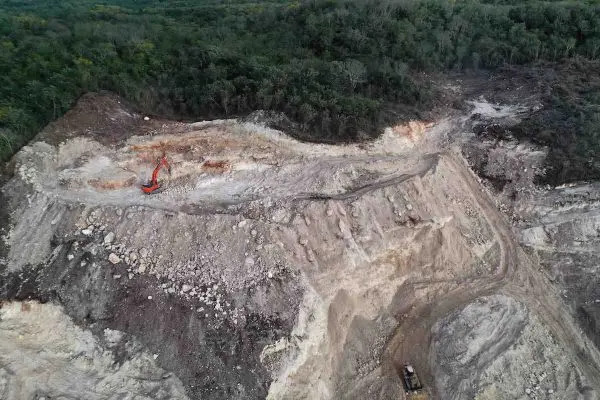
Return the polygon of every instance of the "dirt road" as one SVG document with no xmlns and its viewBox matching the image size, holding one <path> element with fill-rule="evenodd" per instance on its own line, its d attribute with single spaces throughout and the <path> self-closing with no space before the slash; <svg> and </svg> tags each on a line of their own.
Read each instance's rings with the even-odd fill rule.
<svg viewBox="0 0 600 400">
<path fill-rule="evenodd" d="M 433 372 L 436 361 L 433 357 L 432 348 L 432 327 L 445 316 L 481 297 L 499 293 L 506 293 L 527 305 L 530 310 L 538 314 L 555 336 L 569 348 L 594 387 L 600 387 L 600 352 L 579 329 L 564 305 L 558 301 L 558 295 L 545 278 L 535 269 L 535 265 L 519 247 L 510 226 L 465 164 L 452 153 L 447 153 L 446 160 L 454 166 L 461 179 L 471 188 L 471 195 L 479 207 L 479 211 L 493 231 L 500 248 L 500 261 L 494 272 L 487 276 L 463 282 L 408 282 L 399 290 L 414 291 L 417 285 L 420 289 L 429 288 L 433 295 L 424 302 L 418 301 L 412 304 L 409 311 L 399 316 L 400 325 L 394 336 L 387 345 L 385 358 L 388 374 L 397 374 L 403 364 L 407 362 L 413 363 L 422 375 L 422 379 L 430 389 L 434 398 L 443 398 L 436 390 L 435 379 Z M 514 336 L 510 342 L 517 339 L 519 332 L 511 332 Z M 482 368 L 481 364 L 473 367 Z"/>
</svg>

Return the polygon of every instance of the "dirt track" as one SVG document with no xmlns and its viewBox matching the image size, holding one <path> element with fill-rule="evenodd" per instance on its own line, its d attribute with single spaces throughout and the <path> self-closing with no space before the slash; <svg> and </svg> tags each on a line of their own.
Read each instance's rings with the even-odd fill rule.
<svg viewBox="0 0 600 400">
<path fill-rule="evenodd" d="M 457 160 L 455 155 L 447 154 L 447 161 L 456 166 L 455 170 L 471 189 L 471 195 L 478 205 L 481 213 L 493 231 L 500 248 L 500 261 L 496 270 L 488 276 L 467 281 L 457 282 L 448 281 L 443 283 L 455 283 L 448 291 L 445 287 L 441 293 L 437 292 L 440 282 L 427 283 L 422 281 L 417 284 L 420 288 L 430 286 L 434 296 L 427 302 L 417 302 L 412 305 L 410 311 L 400 316 L 400 327 L 387 345 L 386 356 L 389 360 L 387 367 L 391 374 L 397 373 L 405 362 L 413 362 L 419 371 L 423 371 L 423 380 L 432 388 L 434 398 L 442 398 L 435 390 L 435 379 L 431 371 L 436 362 L 431 351 L 432 342 L 431 335 L 433 325 L 446 315 L 478 298 L 496 293 L 505 293 L 526 304 L 530 310 L 538 314 L 557 338 L 569 347 L 593 387 L 600 387 L 600 352 L 580 330 L 564 305 L 559 303 L 557 294 L 546 279 L 535 270 L 533 264 L 516 243 L 511 228 L 472 174 L 463 161 Z M 415 283 L 407 282 L 406 286 L 415 286 Z"/>
<path fill-rule="evenodd" d="M 425 161 L 425 162 L 413 171 L 390 177 L 380 181 L 369 183 L 360 187 L 350 189 L 342 193 L 333 195 L 323 194 L 302 194 L 293 198 L 297 200 L 325 200 L 348 201 L 355 200 L 362 196 L 375 190 L 381 189 L 390 186 L 397 185 L 407 180 L 417 176 L 422 176 L 437 165 L 439 158 L 439 154 L 428 154 L 421 158 Z"/>
</svg>

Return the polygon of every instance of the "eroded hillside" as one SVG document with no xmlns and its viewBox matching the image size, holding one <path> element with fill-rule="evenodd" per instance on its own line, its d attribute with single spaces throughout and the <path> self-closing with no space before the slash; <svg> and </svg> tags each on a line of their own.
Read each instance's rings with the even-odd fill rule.
<svg viewBox="0 0 600 400">
<path fill-rule="evenodd" d="M 406 395 L 399 374 L 404 362 L 414 364 L 432 398 L 596 398 L 600 385 L 600 354 L 590 339 L 579 329 L 553 284 L 539 270 L 538 261 L 523 251 L 508 219 L 498 208 L 494 192 L 474 174 L 460 152 L 475 121 L 511 124 L 536 104 L 496 105 L 472 98 L 463 111 L 448 111 L 435 120 L 392 127 L 374 142 L 350 145 L 306 144 L 254 123 L 231 120 L 187 124 L 143 118 L 107 95 L 89 95 L 16 155 L 11 164 L 13 175 L 2 188 L 3 211 L 1 257 L 3 306 L 0 310 L 0 340 L 12 351 L 0 352 L 0 392 L 8 399 L 61 397 L 89 398 L 90 379 L 107 383 L 92 390 L 96 399 L 111 398 L 110 380 L 128 378 L 119 389 L 126 398 L 253 399 L 327 399 L 402 398 Z M 140 191 L 162 153 L 168 158 L 172 171 L 159 176 L 164 190 L 149 196 Z M 31 378 L 43 372 L 31 368 L 32 363 L 46 365 L 42 379 Z M 17 362 L 24 353 L 31 362 Z M 507 364 L 511 375 L 502 373 Z"/>
</svg>

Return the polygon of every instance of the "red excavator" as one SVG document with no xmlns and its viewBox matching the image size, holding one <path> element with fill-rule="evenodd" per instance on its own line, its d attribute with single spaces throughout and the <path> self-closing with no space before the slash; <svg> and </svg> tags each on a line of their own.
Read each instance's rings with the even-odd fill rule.
<svg viewBox="0 0 600 400">
<path fill-rule="evenodd" d="M 151 194 L 155 193 L 161 187 L 158 182 L 158 174 L 160 170 L 163 166 L 167 169 L 168 173 L 171 174 L 171 168 L 167 160 L 165 155 L 163 154 L 160 160 L 152 173 L 152 177 L 150 182 L 141 186 L 142 191 L 147 194 Z"/>
</svg>

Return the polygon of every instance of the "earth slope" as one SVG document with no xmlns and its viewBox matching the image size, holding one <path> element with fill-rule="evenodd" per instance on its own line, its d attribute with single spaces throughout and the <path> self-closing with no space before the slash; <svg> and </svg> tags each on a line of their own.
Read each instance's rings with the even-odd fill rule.
<svg viewBox="0 0 600 400">
<path fill-rule="evenodd" d="M 235 120 L 186 123 L 148 119 L 130 110 L 110 95 L 89 95 L 12 159 L 12 177 L 2 187 L 1 295 L 5 302 L 0 310 L 0 340 L 13 351 L 0 352 L 0 392 L 7 399 L 34 398 L 112 398 L 110 381 L 124 378 L 123 391 L 144 398 L 238 399 L 274 398 L 323 399 L 404 398 L 399 372 L 405 362 L 413 363 L 433 398 L 511 398 L 527 396 L 594 399 L 600 385 L 599 354 L 593 343 L 578 329 L 552 284 L 540 274 L 535 260 L 522 251 L 508 222 L 462 156 L 456 139 L 470 129 L 473 112 L 494 119 L 518 118 L 521 107 L 498 108 L 484 102 L 472 103 L 471 111 L 450 113 L 434 122 L 417 122 L 391 128 L 375 142 L 341 146 L 304 144 L 257 124 Z M 161 173 L 162 192 L 147 197 L 140 190 L 163 152 L 172 166 L 172 175 Z M 44 371 L 30 368 L 32 364 L 47 365 Z M 90 388 L 90 379 L 107 384 Z M 511 376 L 501 373 L 510 364 Z M 14 361 L 27 354 L 27 362 Z M 542 379 L 535 385 L 526 379 Z"/>
</svg>

